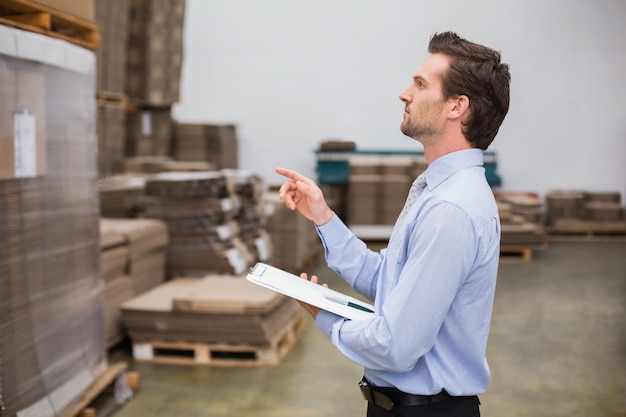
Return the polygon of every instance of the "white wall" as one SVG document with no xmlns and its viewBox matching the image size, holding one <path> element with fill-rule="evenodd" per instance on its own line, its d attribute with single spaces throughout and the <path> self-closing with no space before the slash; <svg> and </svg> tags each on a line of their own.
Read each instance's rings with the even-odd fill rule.
<svg viewBox="0 0 626 417">
<path fill-rule="evenodd" d="M 240 167 L 252 170 L 274 183 L 281 180 L 272 170 L 277 166 L 287 166 L 315 178 L 315 150 L 324 139 L 337 138 L 355 141 L 359 149 L 421 149 L 421 145 L 402 135 L 399 130 L 403 107 L 398 96 L 424 58 L 430 34 L 451 29 L 466 38 L 501 50 L 504 61 L 512 66 L 512 100 L 508 116 L 491 148 L 496 151 L 503 190 L 545 192 L 551 189 L 617 190 L 626 195 L 626 7 L 626 0 L 449 0 L 445 2 L 434 0 L 318 0 L 311 2 L 288 0 L 259 1 L 251 0 L 187 0 L 185 39 L 181 102 L 174 107 L 174 117 L 181 122 L 229 122 L 237 125 L 240 142 Z"/>
</svg>

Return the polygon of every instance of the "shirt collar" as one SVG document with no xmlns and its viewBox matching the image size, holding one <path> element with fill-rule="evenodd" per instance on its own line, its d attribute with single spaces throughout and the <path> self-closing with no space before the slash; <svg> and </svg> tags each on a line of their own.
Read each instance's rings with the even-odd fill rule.
<svg viewBox="0 0 626 417">
<path fill-rule="evenodd" d="M 433 189 L 459 170 L 473 166 L 483 166 L 483 151 L 475 148 L 452 152 L 438 158 L 429 165 L 425 173 L 427 181 L 427 189 Z"/>
</svg>

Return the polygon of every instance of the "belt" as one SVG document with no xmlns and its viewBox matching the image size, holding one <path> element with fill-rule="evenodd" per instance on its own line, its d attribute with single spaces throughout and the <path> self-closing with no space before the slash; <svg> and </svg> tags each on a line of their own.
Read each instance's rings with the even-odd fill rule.
<svg viewBox="0 0 626 417">
<path fill-rule="evenodd" d="M 444 390 L 437 394 L 433 395 L 419 395 L 406 393 L 394 388 L 378 387 L 373 387 L 364 377 L 359 383 L 359 387 L 365 400 L 387 410 L 392 410 L 394 406 L 414 406 L 430 404 L 446 400 L 451 396 Z"/>
</svg>

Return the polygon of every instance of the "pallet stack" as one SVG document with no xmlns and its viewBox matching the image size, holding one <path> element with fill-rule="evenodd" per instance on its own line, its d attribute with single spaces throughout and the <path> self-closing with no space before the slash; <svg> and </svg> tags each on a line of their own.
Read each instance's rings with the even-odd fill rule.
<svg viewBox="0 0 626 417">
<path fill-rule="evenodd" d="M 625 209 L 621 202 L 622 198 L 620 191 L 605 191 L 607 192 L 576 190 L 553 190 L 546 194 L 547 216 L 547 226 L 550 234 L 582 234 L 590 236 L 597 234 L 626 234 L 626 224 Z"/>
<path fill-rule="evenodd" d="M 105 332 L 106 344 L 108 348 L 112 347 L 122 340 L 126 333 L 121 325 L 119 307 L 124 302 L 137 295 L 156 287 L 165 280 L 166 249 L 169 239 L 166 225 L 161 221 L 153 219 L 100 219 L 100 230 L 101 270 L 104 283 L 103 298 L 105 313 Z"/>
<path fill-rule="evenodd" d="M 162 220 L 167 224 L 170 240 L 168 247 L 167 276 L 202 276 L 208 273 L 220 273 L 241 274 L 257 261 L 262 260 L 267 261 L 271 255 L 271 247 L 268 236 L 261 228 L 260 198 L 261 192 L 258 177 L 241 172 L 221 170 L 217 171 L 183 172 L 165 172 L 153 175 L 146 181 L 143 216 Z"/>
<path fill-rule="evenodd" d="M 359 156 L 351 157 L 349 161 L 350 173 L 348 187 L 348 202 L 353 203 L 348 205 L 347 220 L 351 226 L 374 225 L 393 225 L 401 211 L 412 183 L 426 168 L 426 162 L 421 158 L 410 156 L 401 156 L 391 155 L 387 156 L 376 155 L 372 156 Z"/>
<path fill-rule="evenodd" d="M 177 159 L 187 161 L 205 161 L 209 163 L 217 169 L 234 169 L 238 168 L 238 139 L 236 126 L 232 124 L 202 124 L 176 123 L 174 129 L 174 153 Z"/>
<path fill-rule="evenodd" d="M 294 345 L 304 328 L 306 317 L 301 307 L 292 299 L 249 282 L 241 276 L 223 275 L 211 275 L 200 278 L 175 278 L 145 293 L 122 304 L 122 318 L 133 342 L 134 360 L 175 364 L 230 366 L 276 366 Z"/>
<path fill-rule="evenodd" d="M 272 265 L 298 275 L 312 266 L 315 262 L 321 258 L 323 249 L 313 223 L 299 213 L 287 209 L 283 201 L 281 201 L 277 191 L 269 191 L 263 194 L 262 199 L 265 210 L 268 214 L 265 227 L 270 236 L 273 249 Z"/>
<path fill-rule="evenodd" d="M 95 53 L 77 44 L 84 44 L 82 37 L 66 42 L 71 33 L 60 29 L 60 24 L 72 21 L 80 25 L 83 19 L 46 5 L 29 1 L 3 1 L 0 10 L 2 21 L 10 20 L 28 31 L 0 25 L 0 43 L 0 185 L 0 286 L 2 293 L 0 300 L 0 414 L 4 416 L 31 415 L 43 417 L 65 415 L 77 405 L 83 393 L 90 389 L 107 366 L 104 338 L 103 308 L 100 291 L 98 216 L 95 161 L 97 148 L 95 132 Z"/>
<path fill-rule="evenodd" d="M 125 92 L 126 76 L 126 47 L 128 39 L 130 0 L 119 0 L 114 2 L 102 0 L 97 0 L 95 4 L 95 16 L 100 32 L 101 45 L 97 50 L 97 107 L 96 124 L 98 139 L 98 169 L 99 177 L 106 177 L 120 172 L 125 156 L 126 117 L 129 104 L 128 97 Z"/>
<path fill-rule="evenodd" d="M 185 0 L 130 0 L 130 6 L 127 47 L 126 50 L 126 74 L 125 91 L 129 98 L 131 106 L 127 115 L 126 156 L 170 156 L 172 152 L 172 127 L 171 106 L 179 100 L 183 50 L 183 31 L 185 7 Z"/>
</svg>

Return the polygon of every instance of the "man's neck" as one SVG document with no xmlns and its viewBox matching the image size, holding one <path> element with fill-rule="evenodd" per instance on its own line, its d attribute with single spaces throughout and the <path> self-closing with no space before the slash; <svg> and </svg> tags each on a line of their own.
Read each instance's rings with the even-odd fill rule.
<svg viewBox="0 0 626 417">
<path fill-rule="evenodd" d="M 435 144 L 428 146 L 424 145 L 424 156 L 428 164 L 430 164 L 437 159 L 441 157 L 450 153 L 462 150 L 472 149 L 471 145 L 467 141 L 463 140 L 462 142 L 448 142 Z"/>
</svg>

